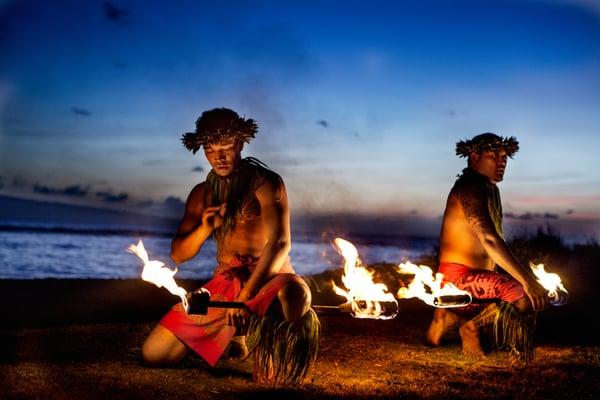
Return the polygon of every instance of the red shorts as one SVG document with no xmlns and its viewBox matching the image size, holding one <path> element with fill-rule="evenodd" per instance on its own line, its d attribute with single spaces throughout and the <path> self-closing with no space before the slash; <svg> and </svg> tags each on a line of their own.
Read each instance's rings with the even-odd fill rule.
<svg viewBox="0 0 600 400">
<path fill-rule="evenodd" d="M 474 303 L 464 307 L 454 308 L 453 311 L 469 313 L 483 309 L 484 304 L 477 304 L 475 299 L 483 299 L 487 300 L 496 299 L 507 302 L 512 303 L 526 296 L 521 284 L 510 276 L 493 271 L 473 269 L 461 264 L 451 263 L 441 263 L 437 272 L 444 274 L 443 282 L 450 282 L 462 290 L 469 292 L 474 299 Z"/>
<path fill-rule="evenodd" d="M 236 328 L 227 325 L 226 320 L 227 309 L 217 308 L 209 308 L 207 315 L 188 315 L 179 302 L 167 313 L 159 323 L 170 331 L 211 365 L 215 366 L 235 334 Z M 203 288 L 210 290 L 212 301 L 235 301 L 243 285 L 255 263 L 241 265 L 237 259 L 227 268 L 219 267 L 214 277 Z M 291 282 L 296 282 L 306 286 L 304 280 L 299 276 L 293 273 L 282 273 L 273 277 L 264 285 L 256 296 L 245 302 L 250 312 L 260 315 L 264 315 L 282 287 Z M 292 270 L 288 266 L 287 270 Z"/>
</svg>

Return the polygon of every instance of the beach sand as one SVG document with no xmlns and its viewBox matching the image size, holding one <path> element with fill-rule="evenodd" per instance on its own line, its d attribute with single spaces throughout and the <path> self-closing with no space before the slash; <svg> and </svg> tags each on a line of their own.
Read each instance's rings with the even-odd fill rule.
<svg viewBox="0 0 600 400">
<path fill-rule="evenodd" d="M 457 334 L 452 334 L 444 347 L 429 348 L 424 341 L 424 334 L 433 310 L 417 300 L 402 300 L 398 317 L 389 321 L 359 320 L 346 315 L 321 315 L 322 339 L 317 363 L 304 384 L 295 388 L 279 388 L 252 382 L 251 361 L 224 359 L 214 369 L 196 357 L 189 357 L 177 367 L 160 369 L 146 367 L 141 362 L 139 347 L 158 319 L 177 299 L 164 290 L 138 280 L 38 280 L 16 281 L 0 280 L 0 296 L 3 313 L 0 335 L 2 342 L 0 353 L 0 399 L 40 399 L 161 398 L 227 399 L 244 398 L 435 398 L 594 398 L 600 393 L 600 340 L 592 322 L 593 313 L 576 304 L 541 312 L 538 327 L 536 358 L 527 368 L 508 367 L 506 352 L 494 351 L 485 360 L 475 361 L 462 355 Z M 316 292 L 315 303 L 336 300 Z M 196 287 L 200 282 L 180 281 L 188 289 Z"/>
</svg>

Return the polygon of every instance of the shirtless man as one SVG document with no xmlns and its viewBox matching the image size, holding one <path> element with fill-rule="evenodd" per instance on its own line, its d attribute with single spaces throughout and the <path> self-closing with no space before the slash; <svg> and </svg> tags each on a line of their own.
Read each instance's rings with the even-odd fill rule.
<svg viewBox="0 0 600 400">
<path fill-rule="evenodd" d="M 214 367 L 236 333 L 247 331 L 250 351 L 255 353 L 255 377 L 265 380 L 296 382 L 306 374 L 309 364 L 315 359 L 318 336 L 318 319 L 310 308 L 311 298 L 310 290 L 302 278 L 295 274 L 288 257 L 290 246 L 290 220 L 286 190 L 282 179 L 256 159 L 240 157 L 243 145 L 253 138 L 258 128 L 254 120 L 241 118 L 231 109 L 219 108 L 205 111 L 197 121 L 195 132 L 185 133 L 182 139 L 185 146 L 195 154 L 202 145 L 206 158 L 212 167 L 205 181 L 195 186 L 188 197 L 184 215 L 172 243 L 171 258 L 178 264 L 192 259 L 201 249 L 204 243 L 212 236 L 217 246 L 217 265 L 212 279 L 203 287 L 211 292 L 211 300 L 246 302 L 247 309 L 223 309 L 211 308 L 206 316 L 188 315 L 178 303 L 153 330 L 143 345 L 142 354 L 146 363 L 155 366 L 177 363 L 192 349 Z M 293 347 L 281 331 L 274 332 L 282 323 L 289 335 L 295 336 L 297 346 Z M 274 348 L 281 359 L 273 357 Z M 300 353 L 303 357 L 289 357 Z M 299 329 L 287 329 L 291 325 Z"/>
<path fill-rule="evenodd" d="M 440 265 L 438 271 L 444 274 L 444 280 L 453 283 L 459 288 L 470 292 L 475 302 L 481 298 L 489 304 L 474 304 L 451 311 L 447 309 L 436 309 L 427 336 L 428 342 L 435 346 L 440 345 L 442 337 L 451 329 L 458 326 L 464 354 L 478 358 L 484 357 L 479 338 L 480 328 L 493 324 L 504 332 L 502 345 L 506 346 L 523 361 L 528 362 L 533 355 L 532 337 L 535 320 L 535 312 L 544 309 L 548 304 L 547 292 L 537 281 L 531 270 L 521 265 L 512 254 L 504 240 L 502 226 L 502 209 L 499 192 L 496 183 L 502 181 L 508 158 L 518 151 L 518 142 L 514 137 L 504 138 L 491 133 L 483 133 L 471 139 L 457 143 L 456 154 L 468 158 L 468 166 L 457 180 L 448 197 L 442 224 L 440 244 Z M 496 273 L 497 264 L 510 275 Z M 499 304 L 489 302 L 497 299 Z"/>
</svg>

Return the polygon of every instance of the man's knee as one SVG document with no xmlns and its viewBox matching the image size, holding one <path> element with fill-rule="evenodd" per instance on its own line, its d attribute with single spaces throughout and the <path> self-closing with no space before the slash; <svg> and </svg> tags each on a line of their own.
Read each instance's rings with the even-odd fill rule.
<svg viewBox="0 0 600 400">
<path fill-rule="evenodd" d="M 187 352 L 185 345 L 174 335 L 167 329 L 158 324 L 146 339 L 142 347 L 142 356 L 144 361 L 147 365 L 154 366 L 168 365 L 176 363 L 182 359 Z"/>
<path fill-rule="evenodd" d="M 310 291 L 306 286 L 296 282 L 290 282 L 279 291 L 278 298 L 281 304 L 284 318 L 288 321 L 294 321 L 300 319 L 307 312 L 310 307 L 311 301 L 311 295 Z"/>
</svg>

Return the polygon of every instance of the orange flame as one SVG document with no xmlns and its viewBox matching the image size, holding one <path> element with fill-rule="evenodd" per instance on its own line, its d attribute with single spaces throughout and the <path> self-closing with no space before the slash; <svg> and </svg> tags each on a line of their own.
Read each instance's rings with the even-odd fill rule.
<svg viewBox="0 0 600 400">
<path fill-rule="evenodd" d="M 163 262 L 155 260 L 150 260 L 147 252 L 144 247 L 142 240 L 140 240 L 137 245 L 130 245 L 128 248 L 129 251 L 139 257 L 144 263 L 144 267 L 141 276 L 142 279 L 146 281 L 154 284 L 158 287 L 164 287 L 172 294 L 180 297 L 184 309 L 188 309 L 187 291 L 175 283 L 174 276 L 177 272 L 177 268 L 174 270 L 165 267 Z"/>
<path fill-rule="evenodd" d="M 436 303 L 435 299 L 441 296 L 453 296 L 457 295 L 464 296 L 468 296 L 468 300 L 467 305 L 472 300 L 471 295 L 467 292 L 458 288 L 450 282 L 442 283 L 443 273 L 436 273 L 434 279 L 433 271 L 427 266 L 422 265 L 418 266 L 409 262 L 399 264 L 398 271 L 402 274 L 410 274 L 416 276 L 407 287 L 401 287 L 396 295 L 400 298 L 410 298 L 417 297 L 429 305 L 440 308 L 449 307 L 454 307 L 455 305 L 444 306 Z"/>
<path fill-rule="evenodd" d="M 342 277 L 342 282 L 347 289 L 345 290 L 332 283 L 334 291 L 339 295 L 345 297 L 352 306 L 352 315 L 357 318 L 388 319 L 394 318 L 396 314 L 388 315 L 384 315 L 384 309 L 380 302 L 392 302 L 398 304 L 392 293 L 389 293 L 386 285 L 381 283 L 374 284 L 372 277 L 373 273 L 364 268 L 358 254 L 357 250 L 352 243 L 337 237 L 334 241 L 335 249 L 345 258 L 344 273 Z M 359 301 L 362 303 L 359 307 Z"/>
<path fill-rule="evenodd" d="M 536 265 L 530 262 L 530 266 L 534 274 L 538 278 L 538 282 L 549 292 L 548 295 L 551 298 L 550 303 L 554 305 L 564 305 L 568 300 L 568 292 L 562 283 L 560 276 L 555 273 L 547 273 L 543 264 Z"/>
</svg>

